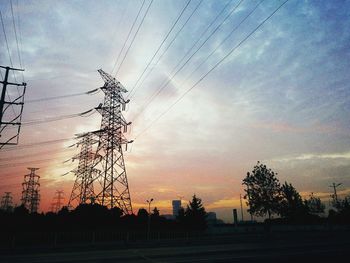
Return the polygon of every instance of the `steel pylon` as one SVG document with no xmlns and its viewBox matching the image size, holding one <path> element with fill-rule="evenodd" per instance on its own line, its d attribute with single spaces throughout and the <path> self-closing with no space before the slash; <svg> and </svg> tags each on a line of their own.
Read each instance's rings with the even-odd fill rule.
<svg viewBox="0 0 350 263">
<path fill-rule="evenodd" d="M 3 197 L 2 195 L 1 204 L 0 208 L 5 211 L 12 211 L 13 207 L 12 200 L 11 192 L 5 192 L 5 194 Z"/>
<path fill-rule="evenodd" d="M 72 171 L 75 175 L 76 178 L 74 183 L 68 204 L 68 208 L 72 209 L 76 207 L 80 204 L 93 203 L 95 195 L 94 193 L 93 180 L 98 174 L 97 169 L 93 168 L 94 153 L 93 152 L 93 145 L 98 142 L 94 137 L 96 136 L 92 133 L 88 132 L 77 136 L 79 140 L 76 144 L 81 147 L 79 154 L 72 158 L 74 160 L 78 159 L 78 167 Z"/>
<path fill-rule="evenodd" d="M 124 99 L 123 94 L 127 92 L 121 83 L 111 76 L 100 69 L 98 71 L 105 83 L 101 90 L 105 93 L 104 102 L 99 105 L 96 109 L 102 116 L 100 130 L 93 132 L 100 137 L 93 166 L 100 170 L 100 174 L 97 179 L 99 187 L 95 189 L 96 197 L 96 202 L 109 208 L 118 207 L 122 210 L 124 214 L 132 214 L 132 206 L 123 153 L 123 146 L 127 147 L 127 144 L 133 142 L 127 140 L 123 133 L 127 131 L 127 127 L 132 123 L 126 121 L 122 114 L 122 110 L 125 110 L 125 105 L 130 101 Z"/>
<path fill-rule="evenodd" d="M 39 169 L 40 168 L 27 168 L 30 170 L 30 174 L 25 175 L 24 177 L 24 181 L 22 184 L 22 189 L 23 187 L 21 201 L 24 206 L 28 209 L 30 213 L 34 213 L 38 212 L 39 204 L 40 200 L 40 196 L 39 192 L 40 188 L 39 180 L 40 176 L 35 174 L 35 171 Z"/>
<path fill-rule="evenodd" d="M 52 205 L 51 210 L 54 213 L 58 213 L 61 209 L 63 205 L 62 199 L 63 201 L 64 197 L 64 192 L 61 190 L 56 190 L 55 195 L 53 199 L 54 202 L 50 205 Z"/>
</svg>

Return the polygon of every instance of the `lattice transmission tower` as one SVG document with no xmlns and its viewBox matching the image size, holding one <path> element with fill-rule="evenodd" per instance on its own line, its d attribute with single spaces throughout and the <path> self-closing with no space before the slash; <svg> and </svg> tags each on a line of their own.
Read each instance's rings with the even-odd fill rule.
<svg viewBox="0 0 350 263">
<path fill-rule="evenodd" d="M 2 197 L 1 202 L 1 209 L 5 211 L 11 211 L 13 209 L 13 205 L 12 200 L 11 192 L 5 192 L 5 195 Z"/>
<path fill-rule="evenodd" d="M 133 142 L 127 140 L 123 133 L 127 131 L 127 127 L 132 123 L 126 121 L 122 113 L 126 105 L 130 101 L 124 99 L 123 94 L 127 92 L 121 83 L 111 76 L 100 69 L 98 71 L 105 83 L 101 90 L 105 93 L 104 102 L 99 105 L 96 109 L 102 116 L 100 130 L 93 132 L 99 136 L 99 141 L 96 152 L 94 166 L 101 171 L 97 179 L 99 187 L 95 189 L 96 197 L 96 201 L 101 204 L 110 208 L 118 207 L 122 210 L 124 214 L 132 214 L 132 207 L 127 176 L 123 153 L 123 144 L 127 150 L 127 144 Z"/>
<path fill-rule="evenodd" d="M 50 205 L 52 205 L 51 210 L 51 211 L 55 213 L 59 212 L 63 205 L 64 195 L 63 197 L 64 193 L 62 190 L 57 190 L 55 193 L 55 195 L 53 199 L 54 202 Z"/>
<path fill-rule="evenodd" d="M 38 210 L 40 199 L 40 193 L 39 195 L 40 186 L 39 179 L 41 177 L 34 172 L 40 168 L 27 168 L 30 170 L 30 174 L 25 175 L 24 177 L 24 181 L 22 184 L 22 196 L 21 200 L 23 205 L 28 209 L 30 213 L 36 213 Z"/>
<path fill-rule="evenodd" d="M 70 197 L 68 204 L 68 208 L 70 209 L 74 208 L 80 204 L 90 203 L 94 202 L 95 197 L 94 193 L 93 180 L 97 177 L 98 173 L 97 169 L 93 168 L 93 162 L 95 154 L 93 151 L 93 145 L 99 141 L 94 138 L 97 136 L 90 132 L 85 134 L 77 135 L 77 138 L 80 140 L 75 144 L 80 147 L 80 153 L 71 159 L 78 160 L 78 167 L 72 171 L 75 175 L 75 180 Z"/>
</svg>

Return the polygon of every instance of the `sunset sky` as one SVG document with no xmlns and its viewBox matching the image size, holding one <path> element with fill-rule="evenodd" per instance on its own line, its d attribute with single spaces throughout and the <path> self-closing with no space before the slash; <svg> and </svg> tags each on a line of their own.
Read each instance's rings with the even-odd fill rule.
<svg viewBox="0 0 350 263">
<path fill-rule="evenodd" d="M 129 106 L 124 114 L 126 119 L 133 122 L 131 131 L 125 136 L 134 141 L 125 154 L 126 167 L 134 210 L 146 206 L 146 199 L 154 198 L 154 204 L 164 214 L 171 212 L 171 200 L 181 198 L 187 202 L 194 193 L 202 199 L 207 211 L 216 211 L 219 218 L 232 222 L 232 208 L 239 208 L 239 193 L 243 194 L 242 180 L 259 159 L 277 173 L 281 182 L 290 181 L 305 198 L 312 192 L 328 203 L 332 182 L 343 183 L 338 189 L 341 196 L 350 194 L 350 73 L 350 1 L 289 0 L 253 34 L 233 51 L 223 62 L 187 93 L 190 88 L 285 1 L 275 0 L 217 0 L 168 0 L 50 1 L 33 1 L 11 0 L 27 88 L 19 146 L 4 147 L 0 152 L 0 194 L 11 190 L 16 204 L 20 202 L 22 177 L 29 172 L 25 167 L 40 167 L 41 197 L 40 211 L 48 211 L 56 190 L 64 190 L 67 202 L 74 180 L 73 173 L 61 176 L 76 167 L 77 162 L 63 162 L 78 153 L 79 147 L 68 148 L 75 140 L 68 140 L 57 143 L 27 147 L 23 145 L 73 137 L 77 133 L 98 130 L 102 118 L 97 112 L 88 117 L 78 117 L 31 125 L 25 123 L 34 120 L 41 120 L 84 112 L 98 106 L 103 99 L 103 93 L 62 98 L 54 100 L 32 101 L 38 99 L 85 92 L 102 86 L 103 82 L 97 71 L 101 68 L 114 76 L 118 67 L 114 65 L 142 3 L 141 13 L 119 58 L 120 63 L 150 3 L 152 3 L 116 77 L 129 91 L 133 89 Z M 2 0 L 0 7 L 13 67 L 20 67 L 14 31 L 10 0 Z M 180 71 L 174 76 L 174 68 L 198 39 L 196 46 L 183 61 L 195 51 L 216 28 L 214 33 Z M 0 29 L 0 65 L 11 66 L 3 31 Z M 140 81 L 135 84 L 183 9 L 182 15 Z M 169 84 L 148 104 L 149 99 L 169 79 Z M 8 95 L 14 98 L 18 90 L 12 87 Z M 221 11 L 220 15 L 206 32 L 205 30 Z"/>
</svg>

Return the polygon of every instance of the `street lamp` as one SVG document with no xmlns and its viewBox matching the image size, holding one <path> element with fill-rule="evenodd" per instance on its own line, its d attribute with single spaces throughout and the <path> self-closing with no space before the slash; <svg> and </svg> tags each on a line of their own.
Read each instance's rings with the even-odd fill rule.
<svg viewBox="0 0 350 263">
<path fill-rule="evenodd" d="M 147 236 L 148 241 L 150 237 L 150 226 L 151 212 L 150 210 L 152 201 L 155 199 L 151 198 L 150 200 L 146 200 L 146 201 L 148 204 L 148 221 Z"/>
<path fill-rule="evenodd" d="M 150 216 L 150 208 L 151 204 L 154 199 L 152 197 L 150 200 L 146 200 L 146 201 L 148 204 L 149 205 L 148 209 L 148 213 Z"/>
</svg>

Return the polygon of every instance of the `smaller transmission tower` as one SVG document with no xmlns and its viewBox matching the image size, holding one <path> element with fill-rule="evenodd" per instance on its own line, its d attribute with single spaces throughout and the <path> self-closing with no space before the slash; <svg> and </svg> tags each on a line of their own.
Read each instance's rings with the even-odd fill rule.
<svg viewBox="0 0 350 263">
<path fill-rule="evenodd" d="M 98 175 L 98 170 L 93 167 L 93 163 L 95 154 L 93 152 L 93 144 L 98 142 L 94 137 L 95 135 L 90 132 L 76 136 L 79 140 L 76 145 L 81 147 L 80 153 L 74 157 L 73 156 L 73 161 L 77 159 L 79 160 L 78 167 L 72 171 L 75 175 L 76 178 L 73 187 L 68 204 L 68 208 L 71 209 L 81 204 L 90 203 L 94 202 L 94 193 L 93 182 L 94 178 Z"/>
<path fill-rule="evenodd" d="M 334 200 L 335 204 L 338 204 L 338 200 L 337 187 L 341 186 L 343 184 L 341 183 L 337 183 L 339 184 L 333 183 L 331 183 L 333 184 L 328 187 L 333 188 L 334 194 L 333 192 L 332 198 L 333 196 L 333 202 Z"/>
<path fill-rule="evenodd" d="M 36 213 L 38 210 L 40 199 L 39 189 L 40 187 L 39 180 L 40 176 L 36 175 L 34 172 L 40 168 L 27 168 L 30 170 L 30 174 L 25 175 L 24 177 L 24 181 L 22 184 L 22 196 L 21 200 L 23 205 L 28 209 L 30 213 Z"/>
<path fill-rule="evenodd" d="M 63 197 L 64 193 L 62 190 L 57 190 L 55 193 L 55 195 L 53 199 L 54 202 L 52 204 L 52 209 L 51 207 L 52 212 L 57 213 L 60 211 L 63 205 L 64 195 Z"/>
<path fill-rule="evenodd" d="M 13 207 L 12 203 L 12 199 L 11 192 L 5 192 L 5 195 L 2 197 L 1 202 L 1 209 L 5 211 L 12 211 Z"/>
</svg>

